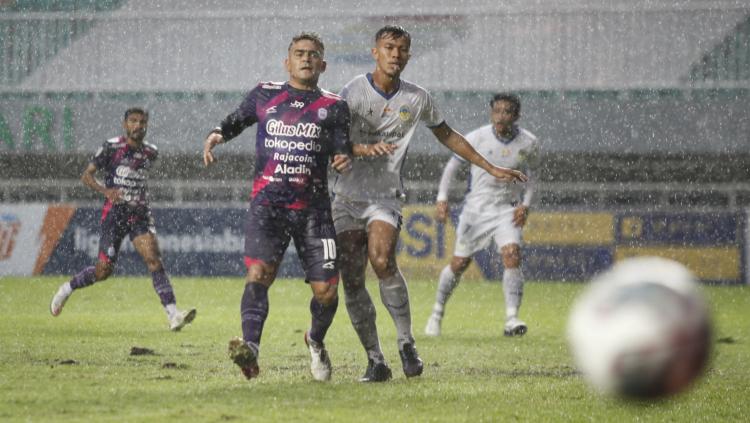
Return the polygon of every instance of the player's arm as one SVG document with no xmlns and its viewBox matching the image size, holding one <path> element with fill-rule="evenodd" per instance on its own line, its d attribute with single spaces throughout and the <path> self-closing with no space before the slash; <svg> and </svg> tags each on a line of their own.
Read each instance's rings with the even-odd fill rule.
<svg viewBox="0 0 750 423">
<path fill-rule="evenodd" d="M 520 227 L 525 226 L 533 196 L 535 192 L 537 171 L 539 164 L 540 156 L 538 147 L 539 143 L 535 141 L 533 147 L 525 154 L 524 161 L 526 165 L 525 171 L 528 178 L 528 180 L 524 187 L 524 191 L 521 204 L 518 205 L 514 211 L 513 222 L 515 226 Z"/>
<path fill-rule="evenodd" d="M 520 171 L 507 168 L 494 166 L 475 150 L 467 140 L 462 135 L 451 128 L 447 123 L 444 122 L 439 125 L 430 129 L 440 142 L 460 157 L 473 164 L 479 167 L 500 180 L 510 182 L 525 182 L 528 178 Z"/>
<path fill-rule="evenodd" d="M 225 143 L 239 135 L 243 130 L 257 122 L 256 106 L 256 102 L 260 85 L 248 93 L 248 94 L 238 108 L 224 119 L 219 126 L 213 129 L 209 134 L 204 141 L 203 156 L 204 165 L 208 166 L 217 161 L 213 153 L 213 148 L 218 145 Z"/>
<path fill-rule="evenodd" d="M 396 144 L 391 144 L 380 141 L 378 143 L 372 144 L 355 144 L 352 149 L 354 157 L 370 157 L 390 155 L 396 150 L 397 146 Z"/>
<path fill-rule="evenodd" d="M 331 132 L 331 139 L 333 146 L 333 157 L 331 163 L 331 167 L 338 172 L 343 174 L 351 170 L 352 164 L 353 146 L 350 139 L 351 119 L 350 109 L 345 101 L 341 101 L 333 107 L 334 119 Z"/>
<path fill-rule="evenodd" d="M 454 156 L 446 162 L 446 164 L 441 177 L 436 203 L 435 219 L 439 222 L 444 222 L 448 219 L 449 205 L 448 201 L 449 197 L 449 193 L 451 182 L 453 181 L 454 177 L 461 165 L 461 160 Z"/>
<path fill-rule="evenodd" d="M 99 183 L 95 178 L 95 175 L 97 168 L 94 163 L 89 163 L 83 172 L 80 179 L 83 184 L 89 188 L 104 195 L 108 199 L 114 203 L 118 203 L 123 200 L 122 191 L 118 188 L 108 188 Z"/>
</svg>

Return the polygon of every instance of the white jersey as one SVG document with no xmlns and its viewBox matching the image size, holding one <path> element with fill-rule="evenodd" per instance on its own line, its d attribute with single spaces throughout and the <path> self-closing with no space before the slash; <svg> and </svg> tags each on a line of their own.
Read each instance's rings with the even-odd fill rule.
<svg viewBox="0 0 750 423">
<path fill-rule="evenodd" d="M 470 171 L 470 179 L 463 209 L 463 213 L 468 213 L 474 215 L 496 215 L 509 206 L 523 202 L 528 206 L 531 200 L 532 187 L 539 156 L 539 144 L 537 138 L 530 132 L 519 127 L 516 135 L 512 140 L 500 139 L 496 136 L 492 125 L 487 125 L 474 130 L 465 137 L 476 151 L 486 158 L 489 162 L 496 166 L 522 170 L 529 177 L 529 181 L 525 183 L 502 182 L 477 166 L 472 165 Z M 437 200 L 447 200 L 448 184 L 453 175 L 444 175 Z M 466 163 L 462 158 L 455 156 L 450 160 Z M 448 162 L 445 173 L 451 173 Z"/>
<path fill-rule="evenodd" d="M 443 119 L 431 96 L 424 88 L 401 79 L 399 87 L 395 93 L 387 95 L 374 87 L 370 74 L 357 76 L 344 86 L 340 94 L 348 103 L 351 113 L 351 140 L 353 144 L 374 144 L 381 141 L 399 146 L 392 155 L 373 157 L 362 157 L 356 158 L 351 171 L 337 177 L 333 190 L 336 195 L 349 199 L 360 201 L 398 198 L 403 191 L 401 176 L 400 172 L 411 140 L 418 122 L 423 121 L 427 127 L 436 127 L 442 123 Z"/>
</svg>

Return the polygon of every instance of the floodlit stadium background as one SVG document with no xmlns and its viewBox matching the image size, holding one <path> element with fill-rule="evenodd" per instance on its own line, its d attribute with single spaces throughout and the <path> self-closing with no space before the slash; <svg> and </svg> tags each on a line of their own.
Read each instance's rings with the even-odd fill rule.
<svg viewBox="0 0 750 423">
<path fill-rule="evenodd" d="M 242 274 L 239 217 L 249 192 L 254 140 L 252 129 L 218 151 L 221 165 L 204 170 L 200 158 L 203 137 L 238 104 L 244 93 L 260 80 L 285 80 L 283 61 L 290 38 L 301 29 L 319 32 L 324 38 L 329 66 L 320 83 L 335 92 L 354 75 L 373 70 L 369 50 L 375 30 L 387 23 L 401 24 L 413 34 L 412 58 L 403 76 L 433 91 L 449 124 L 465 133 L 487 122 L 487 99 L 496 91 L 518 92 L 523 104 L 521 124 L 539 136 L 544 150 L 539 189 L 525 237 L 527 278 L 541 280 L 583 280 L 620 257 L 641 254 L 663 255 L 683 261 L 705 281 L 747 284 L 750 183 L 750 4 L 740 0 L 640 1 L 469 1 L 383 1 L 362 6 L 346 0 L 307 1 L 281 8 L 279 1 L 104 1 L 0 0 L 0 275 L 67 274 L 93 260 L 99 198 L 77 182 L 85 163 L 104 139 L 120 134 L 121 113 L 129 106 L 146 106 L 151 112 L 148 140 L 159 147 L 161 158 L 149 182 L 166 265 L 174 274 Z M 405 172 L 409 196 L 399 255 L 405 271 L 435 276 L 451 253 L 453 226 L 437 224 L 432 218 L 432 203 L 446 152 L 423 127 L 413 139 Z M 476 271 L 491 279 L 498 276 L 490 250 L 478 256 Z M 118 270 L 123 273 L 142 273 L 146 270 L 127 247 Z M 284 274 L 297 275 L 293 259 L 287 261 Z M 456 187 L 452 193 L 457 208 L 463 189 Z"/>
</svg>

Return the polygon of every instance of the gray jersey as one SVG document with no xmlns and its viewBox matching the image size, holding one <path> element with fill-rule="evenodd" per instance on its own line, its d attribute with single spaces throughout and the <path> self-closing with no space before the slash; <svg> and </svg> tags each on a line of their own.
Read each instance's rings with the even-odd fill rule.
<svg viewBox="0 0 750 423">
<path fill-rule="evenodd" d="M 530 203 L 534 174 L 538 163 L 539 151 L 538 140 L 532 133 L 522 128 L 518 128 L 518 134 L 511 140 L 500 140 L 495 134 L 492 125 L 487 125 L 474 130 L 465 137 L 476 151 L 482 155 L 495 166 L 519 169 L 529 176 L 529 183 L 516 183 L 500 181 L 479 167 L 472 165 L 470 169 L 470 178 L 468 191 L 465 197 L 463 212 L 478 215 L 498 213 L 512 204 L 522 202 L 527 205 Z M 452 179 L 452 175 L 444 175 L 438 199 L 442 200 L 447 199 L 447 190 L 448 186 L 444 186 L 444 181 Z M 465 162 L 460 158 L 454 156 L 451 161 L 459 160 Z M 450 166 L 445 166 L 447 171 Z"/>
<path fill-rule="evenodd" d="M 374 157 L 356 158 L 351 172 L 338 176 L 333 191 L 338 196 L 360 201 L 383 199 L 395 199 L 403 189 L 400 172 L 411 140 L 418 122 L 423 121 L 427 127 L 436 127 L 442 123 L 443 119 L 430 94 L 424 88 L 401 79 L 399 89 L 389 96 L 374 87 L 371 80 L 371 75 L 359 75 L 345 85 L 340 94 L 348 103 L 351 113 L 351 140 L 353 144 L 374 144 L 381 141 L 399 145 L 393 155 Z"/>
</svg>

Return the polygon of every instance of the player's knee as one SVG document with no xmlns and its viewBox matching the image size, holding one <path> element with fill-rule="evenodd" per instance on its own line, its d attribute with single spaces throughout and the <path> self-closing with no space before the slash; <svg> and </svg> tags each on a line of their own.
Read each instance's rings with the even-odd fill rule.
<svg viewBox="0 0 750 423">
<path fill-rule="evenodd" d="M 95 277 L 97 281 L 101 281 L 107 279 L 112 273 L 114 269 L 113 265 L 109 263 L 100 263 L 95 267 Z"/>
<path fill-rule="evenodd" d="M 161 260 L 157 259 L 146 259 L 145 262 L 150 273 L 161 271 L 163 267 Z"/>
<path fill-rule="evenodd" d="M 521 256 L 520 247 L 514 244 L 514 245 L 507 246 L 502 249 L 502 258 L 504 267 L 509 268 L 516 268 L 520 266 L 521 260 Z"/>
<path fill-rule="evenodd" d="M 334 303 L 338 297 L 337 291 L 333 286 L 326 291 L 322 292 L 315 292 L 315 297 L 318 302 L 324 306 L 328 306 Z"/>
<path fill-rule="evenodd" d="M 471 263 L 471 258 L 454 257 L 451 262 L 450 266 L 451 270 L 454 274 L 459 275 L 463 274 Z"/>
<path fill-rule="evenodd" d="M 371 263 L 373 270 L 377 276 L 381 279 L 392 275 L 395 270 L 395 264 L 391 262 L 390 258 L 386 256 L 376 256 L 371 258 Z"/>
</svg>

